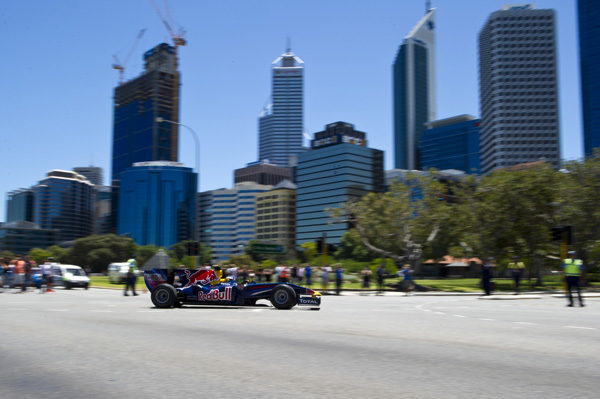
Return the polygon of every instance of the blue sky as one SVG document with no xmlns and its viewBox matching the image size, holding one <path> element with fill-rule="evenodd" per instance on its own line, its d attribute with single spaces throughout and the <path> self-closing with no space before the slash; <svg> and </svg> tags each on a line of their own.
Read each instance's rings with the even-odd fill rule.
<svg viewBox="0 0 600 399">
<path fill-rule="evenodd" d="M 179 49 L 182 76 L 180 121 L 192 127 L 200 137 L 200 187 L 201 191 L 232 186 L 233 170 L 257 159 L 257 116 L 270 94 L 270 63 L 285 50 L 286 37 L 290 36 L 293 51 L 305 61 L 305 129 L 312 134 L 328 123 L 341 120 L 355 124 L 356 128 L 366 132 L 370 147 L 384 150 L 386 170 L 392 167 L 392 135 L 391 66 L 402 39 L 424 14 L 425 0 L 278 0 L 216 0 L 212 1 L 170 0 L 170 11 L 175 22 L 187 31 L 188 46 Z M 142 53 L 157 44 L 170 39 L 149 0 L 113 0 L 95 1 L 75 0 L 33 1 L 5 1 L 0 3 L 0 27 L 3 55 L 0 65 L 0 146 L 3 156 L 0 165 L 0 220 L 5 220 L 5 200 L 7 191 L 36 184 L 50 169 L 69 169 L 92 164 L 104 168 L 105 184 L 110 173 L 112 122 L 112 93 L 119 74 L 111 68 L 113 53 L 124 59 L 141 28 L 148 29 L 126 66 L 126 79 L 137 77 L 143 69 Z M 437 90 L 437 118 L 466 113 L 479 116 L 477 36 L 488 15 L 511 1 L 485 0 L 432 0 L 436 10 Z M 582 150 L 576 0 L 537 0 L 537 8 L 552 8 L 557 11 L 562 157 L 567 159 L 581 158 Z M 191 167 L 195 164 L 193 141 L 189 133 L 180 129 L 180 161 Z"/>
</svg>

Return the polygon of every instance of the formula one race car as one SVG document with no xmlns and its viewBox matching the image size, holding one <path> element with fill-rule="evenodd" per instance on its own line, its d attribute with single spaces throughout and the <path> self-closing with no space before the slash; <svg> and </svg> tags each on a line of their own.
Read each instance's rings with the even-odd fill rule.
<svg viewBox="0 0 600 399">
<path fill-rule="evenodd" d="M 254 306 L 257 300 L 268 299 L 276 309 L 290 309 L 296 305 L 309 307 L 314 310 L 318 310 L 321 302 L 321 294 L 311 289 L 288 283 L 257 283 L 253 282 L 240 284 L 230 279 L 222 279 L 211 269 L 194 270 L 184 269 L 176 269 L 170 272 L 166 269 L 153 269 L 144 271 L 144 280 L 151 293 L 151 299 L 154 305 L 159 308 L 167 308 L 179 306 L 183 304 L 205 305 Z"/>
</svg>

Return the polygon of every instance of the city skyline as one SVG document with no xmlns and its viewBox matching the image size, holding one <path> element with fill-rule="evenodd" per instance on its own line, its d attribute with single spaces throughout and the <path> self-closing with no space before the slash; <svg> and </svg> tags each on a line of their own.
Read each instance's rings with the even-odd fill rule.
<svg viewBox="0 0 600 399">
<path fill-rule="evenodd" d="M 188 46 L 180 49 L 180 69 L 182 73 L 181 122 L 193 127 L 201 137 L 200 173 L 201 191 L 231 186 L 232 171 L 256 159 L 256 116 L 270 89 L 270 70 L 264 66 L 284 50 L 286 35 L 292 37 L 295 52 L 301 54 L 307 65 L 305 81 L 305 131 L 312 134 L 333 120 L 347 120 L 369 132 L 370 146 L 386 151 L 386 170 L 392 167 L 392 135 L 391 66 L 398 44 L 423 13 L 425 1 L 383 2 L 367 5 L 362 2 L 327 1 L 320 3 L 293 4 L 228 2 L 222 5 L 172 1 L 171 12 L 175 20 L 188 31 Z M 72 5 L 68 2 L 54 4 L 38 3 L 34 9 L 11 3 L 0 6 L 2 15 L 11 15 L 1 29 L 18 34 L 18 39 L 9 43 L 7 49 L 13 56 L 3 64 L 4 89 L 14 95 L 3 98 L 0 112 L 5 122 L 0 144 L 7 154 L 16 154 L 16 160 L 4 162 L 1 189 L 4 195 L 0 205 L 1 221 L 5 218 L 6 195 L 10 191 L 35 185 L 48 170 L 87 165 L 101 166 L 109 174 L 112 113 L 111 92 L 119 78 L 110 67 L 111 54 L 128 51 L 140 27 L 148 27 L 148 33 L 140 43 L 125 70 L 125 79 L 130 80 L 142 73 L 142 53 L 162 42 L 171 41 L 151 6 L 143 1 Z M 479 116 L 477 86 L 477 36 L 488 15 L 508 2 L 439 1 L 432 2 L 437 14 L 437 118 L 466 113 Z M 562 154 L 565 159 L 581 158 L 582 154 L 581 120 L 575 2 L 537 1 L 537 7 L 557 9 Z M 194 165 L 194 151 L 190 135 L 182 132 L 179 139 L 181 145 L 179 160 L 187 166 Z M 348 24 L 328 24 L 333 16 L 342 17 Z M 206 34 L 215 30 L 220 36 Z M 120 13 L 113 12 L 119 4 Z"/>
</svg>

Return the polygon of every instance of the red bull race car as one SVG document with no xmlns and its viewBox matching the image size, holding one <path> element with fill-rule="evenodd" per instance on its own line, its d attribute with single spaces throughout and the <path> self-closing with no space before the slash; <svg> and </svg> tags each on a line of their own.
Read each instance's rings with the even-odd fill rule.
<svg viewBox="0 0 600 399">
<path fill-rule="evenodd" d="M 307 306 L 314 310 L 319 310 L 321 299 L 321 294 L 311 289 L 288 283 L 257 283 L 253 282 L 240 284 L 230 279 L 223 279 L 212 269 L 193 270 L 185 269 L 176 269 L 172 271 L 165 269 L 153 269 L 144 271 L 144 280 L 146 285 L 151 293 L 151 299 L 154 305 L 159 308 L 168 308 L 180 306 L 184 304 L 199 305 L 254 306 L 259 299 L 269 300 L 276 309 L 290 309 L 295 306 Z"/>
</svg>

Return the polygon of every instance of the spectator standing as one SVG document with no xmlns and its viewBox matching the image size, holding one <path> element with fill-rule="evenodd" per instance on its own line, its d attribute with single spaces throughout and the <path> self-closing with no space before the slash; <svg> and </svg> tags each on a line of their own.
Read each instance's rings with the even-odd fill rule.
<svg viewBox="0 0 600 399">
<path fill-rule="evenodd" d="M 340 295 L 341 290 L 343 281 L 343 269 L 341 264 L 337 264 L 336 266 L 335 273 L 336 291 L 336 295 Z"/>
<path fill-rule="evenodd" d="M 491 295 L 491 286 L 492 262 L 493 258 L 485 258 L 481 265 L 481 284 L 486 296 Z"/>
<path fill-rule="evenodd" d="M 525 264 L 520 260 L 519 256 L 513 256 L 513 262 L 509 263 L 509 269 L 511 270 L 512 276 L 514 282 L 515 294 L 519 294 L 520 290 L 520 283 L 522 276 L 523 271 L 525 268 Z"/>
<path fill-rule="evenodd" d="M 290 270 L 290 274 L 291 282 L 295 283 L 297 282 L 298 274 L 297 266 L 294 264 Z"/>
<path fill-rule="evenodd" d="M 308 286 L 312 285 L 312 268 L 310 264 L 308 264 L 305 268 L 305 273 L 307 287 Z"/>
<path fill-rule="evenodd" d="M 268 268 L 264 270 L 264 274 L 265 280 L 266 282 L 270 282 L 272 281 L 273 269 Z"/>
<path fill-rule="evenodd" d="M 301 267 L 298 267 L 297 272 L 298 283 L 301 284 L 304 278 L 305 269 L 303 266 L 299 266 Z"/>
<path fill-rule="evenodd" d="M 362 280 L 362 288 L 365 289 L 370 289 L 370 281 L 372 273 L 372 272 L 369 267 L 365 267 L 361 272 Z"/>
<path fill-rule="evenodd" d="M 259 266 L 256 272 L 257 281 L 260 282 L 262 282 L 264 275 L 264 270 L 262 266 Z"/>
<path fill-rule="evenodd" d="M 407 296 L 409 291 L 413 290 L 414 286 L 414 283 L 412 279 L 413 270 L 411 269 L 410 265 L 406 265 L 402 268 L 401 272 L 403 279 L 401 286 Z"/>
<path fill-rule="evenodd" d="M 583 307 L 584 305 L 581 294 L 580 283 L 579 279 L 582 271 L 584 270 L 584 266 L 582 260 L 576 258 L 576 251 L 569 251 L 568 258 L 564 260 L 562 266 L 564 270 L 566 278 L 568 293 L 568 298 L 569 302 L 567 306 L 569 307 L 573 307 L 573 303 L 572 290 L 576 289 L 580 306 Z"/>
<path fill-rule="evenodd" d="M 128 291 L 130 288 L 132 293 L 135 297 L 136 296 L 138 295 L 135 290 L 136 277 L 135 273 L 135 269 L 131 266 L 130 266 L 126 275 L 126 281 L 125 285 L 124 296 L 128 296 Z"/>
<path fill-rule="evenodd" d="M 328 267 L 324 266 L 321 269 L 321 280 L 322 290 L 324 294 L 327 291 L 329 279 L 329 272 Z"/>
<path fill-rule="evenodd" d="M 6 281 L 6 271 L 7 265 L 5 261 L 4 260 L 0 260 L 0 291 L 1 293 L 4 289 L 4 288 Z"/>
<path fill-rule="evenodd" d="M 386 273 L 386 272 L 385 268 L 383 264 L 379 264 L 381 265 L 376 269 L 378 289 L 379 293 L 382 293 L 384 288 L 384 280 Z"/>
<path fill-rule="evenodd" d="M 14 276 L 15 276 L 14 280 L 14 285 L 18 285 L 21 286 L 21 292 L 24 292 L 24 280 L 25 262 L 21 256 L 18 256 L 16 260 L 15 261 Z"/>
<path fill-rule="evenodd" d="M 22 288 L 22 292 L 26 292 L 31 280 L 31 275 L 32 269 L 34 266 L 34 261 L 28 256 L 27 255 L 24 259 L 24 279 Z"/>
</svg>

